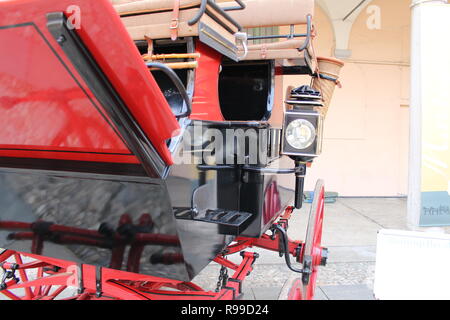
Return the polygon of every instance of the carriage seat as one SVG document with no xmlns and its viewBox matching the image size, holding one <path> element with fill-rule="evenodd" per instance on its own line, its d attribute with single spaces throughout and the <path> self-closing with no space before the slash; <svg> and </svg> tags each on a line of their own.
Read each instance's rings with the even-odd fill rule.
<svg viewBox="0 0 450 320">
<path fill-rule="evenodd" d="M 134 40 L 143 40 L 146 36 L 152 39 L 168 38 L 173 9 L 175 0 L 111 0 L 116 10 L 119 14 Z M 227 14 L 239 23 L 243 28 L 250 28 L 272 26 L 279 26 L 305 24 L 307 14 L 314 15 L 314 0 L 243 0 L 246 6 L 244 10 L 227 11 Z M 187 24 L 188 20 L 192 19 L 198 11 L 202 1 L 200 0 L 180 0 L 180 36 L 194 36 L 198 35 L 196 28 Z M 229 0 L 215 0 L 220 8 L 235 7 L 236 3 Z M 221 22 L 234 29 L 232 25 L 221 16 Z M 207 8 L 209 12 L 216 12 L 209 5 Z"/>
<path fill-rule="evenodd" d="M 176 0 L 111 0 L 114 7 L 120 16 L 132 39 L 136 41 L 141 40 L 175 39 L 186 37 L 199 37 L 200 40 L 223 54 L 237 61 L 238 41 L 236 35 L 239 31 L 241 27 L 220 10 L 209 4 L 206 5 L 206 13 L 200 16 L 202 0 L 179 0 L 179 11 L 174 9 Z"/>
<path fill-rule="evenodd" d="M 270 27 L 277 26 L 300 25 L 306 24 L 308 15 L 314 16 L 314 0 L 244 0 L 247 9 L 240 11 L 229 11 L 230 15 L 246 28 Z M 310 44 L 304 52 L 298 50 L 303 44 L 306 38 L 297 38 L 288 40 L 282 40 L 277 42 L 248 45 L 248 54 L 244 60 L 283 60 L 298 61 L 294 65 L 299 63 L 304 65 L 312 59 L 313 54 Z M 224 2 L 221 6 L 231 6 L 233 2 Z"/>
<path fill-rule="evenodd" d="M 174 0 L 111 0 L 116 10 L 122 19 L 133 40 L 156 39 L 170 38 L 173 13 Z M 307 15 L 314 15 L 314 0 L 243 0 L 246 6 L 244 10 L 227 11 L 228 15 L 245 28 L 251 28 L 273 26 L 299 25 L 307 23 Z M 231 48 L 237 51 L 235 33 L 239 31 L 228 19 L 218 13 L 215 9 L 208 5 L 208 14 L 204 14 L 198 23 L 189 26 L 188 22 L 198 14 L 202 0 L 180 0 L 180 7 L 178 33 L 179 37 L 200 36 L 208 44 L 217 49 L 213 44 L 217 34 L 224 38 Z M 265 44 L 250 45 L 248 54 L 245 60 L 301 59 L 305 61 L 305 54 L 311 56 L 310 46 L 307 53 L 296 50 L 302 45 L 304 38 Z M 223 8 L 236 7 L 236 2 L 228 0 L 216 0 L 217 5 Z M 239 51 L 236 56 L 243 56 L 243 50 Z M 205 25 L 209 30 L 205 31 Z M 211 18 L 211 13 L 215 18 Z"/>
<path fill-rule="evenodd" d="M 244 0 L 246 6 L 245 10 L 229 12 L 230 16 L 235 19 L 245 28 L 271 27 L 276 26 L 305 25 L 307 22 L 307 15 L 314 16 L 314 0 Z M 287 40 L 281 40 L 276 42 L 257 44 L 252 44 L 248 46 L 248 53 L 244 60 L 277 60 L 277 64 L 286 67 L 305 67 L 308 73 L 315 69 L 316 63 L 310 41 L 306 49 L 302 51 L 297 50 L 303 46 L 305 38 L 294 38 Z M 221 6 L 231 6 L 233 2 L 224 2 Z M 239 54 L 243 55 L 242 49 Z"/>
<path fill-rule="evenodd" d="M 306 24 L 308 14 L 314 17 L 314 0 L 242 0 L 247 7 L 243 10 L 238 10 L 228 11 L 229 15 L 245 28 L 267 27 L 276 26 L 299 25 Z M 229 0 L 215 0 L 222 8 L 229 7 L 236 7 L 236 3 Z"/>
<path fill-rule="evenodd" d="M 171 27 L 173 16 L 174 0 L 111 0 L 114 7 L 122 19 L 133 40 L 144 40 L 145 38 L 156 39 L 170 38 Z M 199 36 L 199 31 L 198 24 L 201 22 L 214 25 L 214 29 L 224 35 L 228 33 L 234 34 L 239 29 L 231 23 L 224 17 L 219 14 L 214 8 L 207 6 L 207 10 L 216 18 L 216 22 L 208 15 L 204 14 L 198 23 L 190 26 L 188 22 L 196 16 L 200 8 L 202 0 L 180 0 L 180 7 L 178 33 L 179 37 L 194 36 Z"/>
</svg>

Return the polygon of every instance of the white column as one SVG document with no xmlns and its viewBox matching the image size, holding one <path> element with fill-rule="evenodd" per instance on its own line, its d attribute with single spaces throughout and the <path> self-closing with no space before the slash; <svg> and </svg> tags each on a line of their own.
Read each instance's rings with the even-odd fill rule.
<svg viewBox="0 0 450 320">
<path fill-rule="evenodd" d="M 429 178 L 424 182 L 424 172 L 432 167 L 436 170 L 447 171 L 441 167 L 442 163 L 450 165 L 450 159 L 430 159 L 430 153 L 423 149 L 430 149 L 427 139 L 430 135 L 431 122 L 435 121 L 437 126 L 440 126 L 432 116 L 442 111 L 445 117 L 445 108 L 450 109 L 450 83 L 449 79 L 450 69 L 448 59 L 450 55 L 449 35 L 450 27 L 450 7 L 445 0 L 412 0 L 412 9 L 411 61 L 411 67 L 410 144 L 410 164 L 408 206 L 408 226 L 412 229 L 417 229 L 420 223 L 422 208 L 422 191 L 430 191 L 423 185 L 429 182 Z"/>
</svg>

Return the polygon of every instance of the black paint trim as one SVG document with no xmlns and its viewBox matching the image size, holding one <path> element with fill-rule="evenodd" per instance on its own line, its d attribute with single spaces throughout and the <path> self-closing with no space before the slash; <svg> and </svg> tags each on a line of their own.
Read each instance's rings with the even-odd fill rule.
<svg viewBox="0 0 450 320">
<path fill-rule="evenodd" d="M 81 151 L 69 150 L 63 150 L 43 149 L 35 149 L 15 148 L 0 148 L 1 151 L 15 151 L 36 152 L 45 152 L 64 153 L 68 153 L 85 154 L 89 154 L 110 155 L 131 156 L 135 156 L 131 153 L 118 153 L 98 152 Z"/>
<path fill-rule="evenodd" d="M 139 291 L 127 286 L 126 286 L 115 280 L 109 280 L 109 282 L 113 283 L 119 286 L 124 288 L 129 291 L 133 292 L 143 297 L 147 300 L 151 300 L 151 299 L 144 295 L 140 292 Z"/>
<path fill-rule="evenodd" d="M 174 8 L 170 8 L 170 9 L 150 10 L 145 10 L 127 13 L 121 13 L 118 15 L 122 18 L 144 15 L 161 13 L 166 12 L 172 12 Z M 197 5 L 190 5 L 192 6 L 180 7 L 180 10 L 184 10 L 193 9 L 199 6 Z"/>
<path fill-rule="evenodd" d="M 242 292 L 242 281 L 238 279 L 231 278 L 227 280 L 230 282 L 233 282 L 238 283 L 239 287 L 238 289 L 238 293 L 241 294 Z"/>
<path fill-rule="evenodd" d="M 166 178 L 168 167 L 165 163 L 132 115 L 119 95 L 114 88 L 76 32 L 62 12 L 56 12 L 47 14 L 47 26 L 50 32 L 61 47 L 80 75 L 84 80 L 96 98 L 100 103 L 118 129 L 121 135 L 127 142 L 128 147 L 139 159 L 148 175 L 152 177 Z"/>
<path fill-rule="evenodd" d="M 154 292 L 142 290 L 142 292 L 147 293 L 153 295 L 165 296 L 182 297 L 216 297 L 216 295 L 208 294 L 197 295 L 189 294 L 181 294 L 183 293 L 176 294 L 164 293 L 158 292 Z"/>
<path fill-rule="evenodd" d="M 2 26 L 0 26 L 0 30 L 7 29 L 22 27 L 29 26 L 34 26 L 34 23 L 30 22 L 28 22 L 26 23 L 17 24 Z"/>
<path fill-rule="evenodd" d="M 147 176 L 141 165 L 137 164 L 121 164 L 117 163 L 95 162 L 70 160 L 48 159 L 26 158 L 0 157 L 0 167 L 3 167 L 15 169 L 24 169 L 32 171 L 37 171 L 41 170 L 48 171 L 64 171 L 74 173 L 91 173 L 102 174 L 145 177 Z"/>
</svg>

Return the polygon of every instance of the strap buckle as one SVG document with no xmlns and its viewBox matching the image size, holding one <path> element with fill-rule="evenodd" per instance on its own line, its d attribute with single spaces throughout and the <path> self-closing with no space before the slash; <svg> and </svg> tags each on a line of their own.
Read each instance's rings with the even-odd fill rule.
<svg viewBox="0 0 450 320">
<path fill-rule="evenodd" d="M 177 18 L 173 18 L 171 24 L 170 29 L 178 29 L 179 27 L 179 19 Z"/>
</svg>

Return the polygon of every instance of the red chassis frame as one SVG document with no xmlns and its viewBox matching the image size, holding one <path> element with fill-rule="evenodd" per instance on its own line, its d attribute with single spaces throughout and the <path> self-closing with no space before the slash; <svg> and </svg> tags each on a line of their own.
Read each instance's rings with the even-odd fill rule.
<svg viewBox="0 0 450 320">
<path fill-rule="evenodd" d="M 122 271 L 71 262 L 42 256 L 35 254 L 22 253 L 11 250 L 4 250 L 0 255 L 0 267 L 4 270 L 0 284 L 0 293 L 13 300 L 55 300 L 70 286 L 78 289 L 76 293 L 65 299 L 78 300 L 111 299 L 136 300 L 231 300 L 240 299 L 242 292 L 242 283 L 251 272 L 255 261 L 258 257 L 257 253 L 243 251 L 252 247 L 257 247 L 277 252 L 281 251 L 280 247 L 281 239 L 277 232 L 273 236 L 265 235 L 258 239 L 254 238 L 239 238 L 224 251 L 223 255 L 217 256 L 213 261 L 226 268 L 234 271 L 234 275 L 224 281 L 223 285 L 219 292 L 206 291 L 194 284 L 190 283 L 144 275 L 132 272 Z M 297 280 L 289 294 L 289 299 L 313 299 L 317 270 L 320 263 L 320 246 L 324 205 L 324 191 L 323 186 L 318 195 L 319 200 L 312 211 L 316 212 L 315 227 L 316 231 L 312 239 L 312 244 L 317 256 L 312 256 L 314 263 L 311 269 L 311 280 L 306 286 Z M 288 251 L 297 261 L 302 262 L 304 254 L 304 244 L 299 241 L 288 240 Z M 276 224 L 286 229 L 294 208 L 290 206 L 279 219 Z M 242 262 L 238 265 L 226 259 L 226 255 L 241 252 Z M 139 259 L 135 257 L 128 261 L 128 270 L 138 270 L 139 266 L 135 264 Z M 42 240 L 35 237 L 33 246 L 35 250 L 42 251 Z M 29 278 L 28 270 L 32 270 L 38 275 L 34 281 Z M 23 263 L 23 256 L 33 258 L 33 262 Z M 53 230 L 63 231 L 60 226 L 53 226 Z M 29 228 L 25 225 L 16 225 L 18 229 Z M 13 289 L 22 289 L 23 293 L 19 295 Z M 80 229 L 80 233 L 87 232 Z M 126 217 L 121 220 L 126 221 Z"/>
<path fill-rule="evenodd" d="M 78 293 L 70 299 L 102 299 L 115 297 L 121 299 L 165 300 L 169 299 L 192 300 L 202 299 L 213 300 L 226 300 L 237 299 L 241 294 L 241 284 L 250 273 L 258 254 L 242 251 L 251 247 L 259 247 L 274 251 L 279 251 L 279 239 L 277 234 L 274 238 L 264 235 L 261 239 L 245 238 L 238 238 L 236 243 L 225 250 L 225 255 L 216 257 L 213 261 L 236 272 L 228 280 L 226 286 L 218 293 L 205 291 L 192 283 L 187 283 L 105 268 L 101 268 L 101 282 L 98 281 L 98 272 L 96 267 L 88 265 L 77 265 L 72 262 L 49 258 L 34 254 L 26 254 L 8 250 L 0 255 L 0 266 L 6 271 L 5 276 L 9 270 L 9 280 L 5 282 L 4 290 L 0 292 L 12 299 L 55 299 L 70 284 L 78 287 Z M 48 227 L 55 233 L 59 232 L 68 234 L 58 241 L 89 244 L 88 238 L 82 236 L 100 236 L 99 232 L 54 225 Z M 153 243 L 162 241 L 166 243 L 169 239 L 141 239 L 137 234 L 137 240 L 131 245 L 127 269 L 138 273 L 140 254 L 134 255 L 130 253 L 140 247 L 139 242 Z M 10 238 L 33 240 L 33 252 L 42 253 L 44 238 L 31 232 L 11 233 Z M 32 229 L 32 225 L 25 223 L 2 222 L 0 227 L 23 229 Z M 238 265 L 226 259 L 224 256 L 241 252 L 242 262 Z M 121 265 L 123 256 L 123 252 L 113 252 L 111 264 Z M 301 246 L 301 242 L 292 241 L 289 245 L 291 254 L 298 256 L 298 250 Z M 285 226 L 294 208 L 290 207 L 286 210 L 279 223 Z M 30 282 L 25 270 L 37 269 L 38 279 Z M 10 291 L 19 288 L 25 288 L 25 296 L 21 298 Z M 34 262 L 24 263 L 21 255 L 36 259 Z M 123 226 L 127 220 L 127 214 L 120 219 Z M 163 287 L 180 290 L 181 291 L 163 291 Z M 99 245 L 101 241 L 90 240 L 92 245 Z M 52 286 L 62 286 L 56 290 L 50 293 Z M 15 276 L 15 271 L 19 272 L 21 283 L 17 283 L 20 279 Z M 15 262 L 6 262 L 9 258 L 14 258 Z M 166 259 L 176 259 L 176 257 L 166 257 Z M 118 281 L 114 279 L 127 279 Z M 74 236 L 69 234 L 79 234 Z"/>
</svg>

